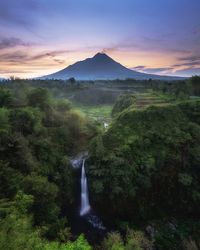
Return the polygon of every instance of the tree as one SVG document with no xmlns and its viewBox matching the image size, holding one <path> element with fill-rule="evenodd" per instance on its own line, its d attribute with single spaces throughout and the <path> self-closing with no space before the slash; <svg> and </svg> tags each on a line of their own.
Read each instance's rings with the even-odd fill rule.
<svg viewBox="0 0 200 250">
<path fill-rule="evenodd" d="M 39 130 L 41 126 L 41 122 L 42 116 L 41 112 L 36 108 L 29 107 L 25 107 L 25 108 L 18 109 L 16 110 L 12 110 L 10 113 L 10 121 L 12 125 L 12 127 L 14 131 L 22 133 L 23 135 L 27 135 L 35 132 Z"/>
<path fill-rule="evenodd" d="M 5 108 L 0 108 L 0 131 L 3 131 L 8 132 L 9 128 L 10 128 L 9 119 L 9 110 Z"/>
<path fill-rule="evenodd" d="M 34 198 L 34 202 L 32 207 L 34 215 L 34 220 L 37 225 L 41 225 L 45 226 L 46 225 L 55 223 L 58 218 L 59 210 L 59 208 L 56 203 L 55 200 L 57 198 L 58 188 L 54 183 L 50 183 L 45 177 L 34 175 L 29 175 L 31 176 L 27 176 L 24 180 L 24 191 L 29 194 L 31 194 Z"/>
<path fill-rule="evenodd" d="M 34 88 L 28 95 L 28 105 L 32 106 L 33 107 L 38 107 L 42 110 L 47 110 L 45 109 L 49 108 L 51 102 L 50 95 L 50 94 L 47 89 L 41 88 Z"/>
<path fill-rule="evenodd" d="M 68 80 L 72 86 L 76 83 L 76 82 L 75 78 L 71 77 L 73 78 L 69 78 L 69 80 Z"/>
<path fill-rule="evenodd" d="M 7 213 L 6 217 L 0 219 L 0 249 L 17 250 L 25 249 L 42 250 L 44 246 L 42 241 L 39 236 L 39 231 L 33 231 L 32 225 L 30 217 L 27 217 L 26 213 L 28 208 L 32 202 L 32 196 L 26 195 L 21 192 L 19 192 L 15 198 L 14 203 L 8 203 L 9 209 Z M 0 204 L 1 207 L 1 201 Z"/>
<path fill-rule="evenodd" d="M 71 110 L 72 106 L 71 102 L 65 99 L 60 99 L 62 100 L 58 100 L 56 104 L 56 109 L 60 112 L 64 113 L 65 112 L 69 112 L 67 111 Z"/>
<path fill-rule="evenodd" d="M 113 233 L 109 233 L 106 239 L 104 240 L 103 245 L 103 249 L 108 250 L 125 250 L 125 245 L 124 247 L 123 241 L 120 234 L 117 232 L 111 232 Z"/>
<path fill-rule="evenodd" d="M 7 89 L 3 87 L 0 87 L 0 107 L 10 107 L 12 103 L 13 99 L 12 95 L 10 91 L 10 90 Z"/>
<path fill-rule="evenodd" d="M 191 77 L 189 81 L 192 86 L 193 94 L 199 96 L 200 94 L 200 76 L 196 76 L 198 75 Z"/>
<path fill-rule="evenodd" d="M 136 98 L 133 94 L 125 94 L 127 95 L 123 95 L 119 96 L 119 97 L 113 107 L 112 112 L 112 116 L 115 116 L 122 112 L 122 111 L 135 104 Z"/>
<path fill-rule="evenodd" d="M 198 204 L 200 200 L 200 176 L 198 171 L 200 162 L 199 152 L 200 130 L 200 101 L 189 101 L 175 105 L 168 105 L 161 107 L 152 107 L 142 110 L 126 109 L 115 119 L 106 133 L 96 138 L 92 141 L 92 148 L 90 151 L 90 163 L 87 168 L 90 187 L 93 195 L 92 198 L 97 210 L 100 209 L 107 217 L 109 213 L 118 218 L 124 217 L 128 220 L 141 218 L 142 220 L 146 220 L 155 216 L 172 216 L 175 214 L 181 215 L 199 214 L 198 209 Z"/>
<path fill-rule="evenodd" d="M 84 237 L 85 236 L 81 235 L 77 238 L 77 240 L 71 243 L 71 242 L 66 244 L 66 250 L 92 250 L 91 246 L 89 245 L 87 241 Z"/>
</svg>

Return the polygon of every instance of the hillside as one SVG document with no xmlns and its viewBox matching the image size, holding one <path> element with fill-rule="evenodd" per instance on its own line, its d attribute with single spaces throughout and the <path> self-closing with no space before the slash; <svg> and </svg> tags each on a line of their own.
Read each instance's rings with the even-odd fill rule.
<svg viewBox="0 0 200 250">
<path fill-rule="evenodd" d="M 199 113 L 200 102 L 187 101 L 176 105 L 169 104 L 162 107 L 151 107 L 141 110 L 136 110 L 130 107 L 121 112 L 114 120 L 107 132 L 100 136 L 94 139 L 90 149 L 90 162 L 88 166 L 88 171 L 90 190 L 95 208 L 103 213 L 109 220 L 112 216 L 136 223 L 136 221 L 158 218 L 174 217 L 191 218 L 199 215 L 199 174 L 198 167 L 200 162 L 199 155 L 200 126 Z"/>
</svg>

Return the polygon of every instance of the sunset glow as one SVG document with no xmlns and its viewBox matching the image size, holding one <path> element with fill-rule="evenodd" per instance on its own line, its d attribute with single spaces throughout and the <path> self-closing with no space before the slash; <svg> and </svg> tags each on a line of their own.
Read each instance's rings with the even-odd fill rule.
<svg viewBox="0 0 200 250">
<path fill-rule="evenodd" d="M 41 1 L 37 0 L 1 0 L 0 5 L 0 77 L 16 76 L 26 78 L 45 75 L 62 69 L 75 62 L 92 56 L 98 52 L 103 51 L 116 60 L 127 67 L 136 70 L 149 73 L 173 75 L 189 76 L 200 73 L 200 21 L 199 14 L 200 4 L 199 0 L 161 0 L 157 1 L 141 0 L 121 0 L 117 1 L 111 0 L 106 2 L 99 0 L 78 0 L 74 1 L 70 0 L 45 0 Z"/>
</svg>

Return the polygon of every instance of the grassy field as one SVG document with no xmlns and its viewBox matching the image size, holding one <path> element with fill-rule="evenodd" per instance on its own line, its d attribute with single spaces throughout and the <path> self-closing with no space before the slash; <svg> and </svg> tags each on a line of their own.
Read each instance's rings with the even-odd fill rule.
<svg viewBox="0 0 200 250">
<path fill-rule="evenodd" d="M 74 104 L 75 108 L 79 110 L 83 113 L 90 118 L 95 120 L 101 123 L 105 123 L 103 122 L 109 123 L 111 120 L 111 115 L 112 105 L 105 105 L 91 106 L 93 105 L 88 106 L 79 104 Z"/>
</svg>

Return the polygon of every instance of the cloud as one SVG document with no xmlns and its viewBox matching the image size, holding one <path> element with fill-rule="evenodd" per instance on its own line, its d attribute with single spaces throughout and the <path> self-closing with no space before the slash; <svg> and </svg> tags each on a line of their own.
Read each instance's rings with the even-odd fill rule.
<svg viewBox="0 0 200 250">
<path fill-rule="evenodd" d="M 9 70 L 4 69 L 0 69 L 0 74 L 16 74 L 31 73 L 35 73 L 31 70 L 11 70 L 7 69 Z"/>
<path fill-rule="evenodd" d="M 134 70 L 144 72 L 142 73 L 157 74 L 165 75 L 178 76 L 189 77 L 193 75 L 200 75 L 200 66 L 198 67 L 193 67 L 193 66 L 181 68 L 180 69 L 179 65 L 174 65 L 170 67 L 166 67 L 150 68 L 142 65 L 140 66 L 141 65 L 137 66 L 132 68 L 130 68 Z M 183 64 L 180 65 L 183 66 Z"/>
<path fill-rule="evenodd" d="M 3 64 L 9 63 L 7 64 L 11 63 L 11 65 L 15 65 L 20 63 L 20 64 L 24 65 L 36 62 L 40 62 L 41 60 L 41 64 L 44 65 L 46 61 L 48 63 L 64 64 L 65 62 L 66 61 L 58 57 L 61 55 L 63 55 L 71 51 L 67 50 L 59 50 L 43 52 L 32 55 L 31 56 L 30 51 L 26 51 L 18 50 L 16 51 L 14 51 L 0 54 L 0 62 L 5 63 Z"/>
<path fill-rule="evenodd" d="M 190 62 L 200 61 L 200 55 L 195 55 L 191 56 L 183 57 L 178 58 L 179 61 L 192 61 Z"/>
<path fill-rule="evenodd" d="M 27 43 L 18 38 L 12 37 L 8 38 L 2 38 L 0 41 L 0 49 L 15 48 L 13 47 L 21 46 L 28 47 L 32 44 L 28 43 Z"/>
<path fill-rule="evenodd" d="M 15 52 L 11 52 L 5 53 L 0 55 L 0 62 L 6 63 L 7 62 L 18 62 L 16 63 L 22 62 L 27 59 L 28 56 L 26 52 L 18 51 L 13 51 Z"/>
<path fill-rule="evenodd" d="M 47 58 L 55 58 L 56 56 L 65 54 L 71 52 L 70 50 L 54 50 L 56 51 L 51 51 L 38 54 L 30 58 L 30 60 L 36 60 L 45 58 L 49 57 Z"/>
<path fill-rule="evenodd" d="M 147 67 L 140 65 L 138 66 L 130 68 L 134 70 L 140 70 L 138 71 L 142 70 L 141 71 L 145 69 Z"/>
<path fill-rule="evenodd" d="M 57 59 L 55 59 L 53 60 L 59 64 L 64 64 L 65 62 L 65 60 Z"/>
<path fill-rule="evenodd" d="M 200 66 L 200 55 L 192 55 L 181 57 L 180 57 L 176 60 L 178 60 L 178 63 L 172 66 L 175 67 L 195 67 L 193 68 Z"/>
<path fill-rule="evenodd" d="M 103 53 L 107 53 L 114 52 L 120 49 L 120 47 L 116 46 L 112 46 L 114 47 L 103 48 L 101 52 Z"/>
<path fill-rule="evenodd" d="M 189 76 L 196 75 L 200 75 L 200 67 L 195 68 L 191 67 L 187 67 L 189 68 L 186 68 L 178 70 L 175 71 L 174 74 L 188 77 Z"/>
<path fill-rule="evenodd" d="M 160 68 L 145 68 L 145 71 L 149 73 L 161 73 L 173 70 L 175 68 L 169 67 L 164 67 Z"/>
<path fill-rule="evenodd" d="M 151 68 L 144 66 L 138 66 L 131 68 L 134 70 L 143 71 L 141 72 L 156 74 L 161 73 L 165 73 L 169 71 L 171 71 L 175 68 L 171 67 L 163 67 L 155 68 Z"/>
<path fill-rule="evenodd" d="M 200 60 L 199 62 L 197 61 L 191 61 L 189 62 L 190 61 L 182 63 L 174 64 L 173 67 L 178 67 L 189 66 L 187 67 L 193 66 L 194 67 L 200 65 Z"/>
</svg>

